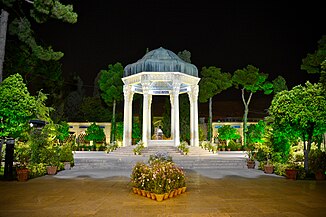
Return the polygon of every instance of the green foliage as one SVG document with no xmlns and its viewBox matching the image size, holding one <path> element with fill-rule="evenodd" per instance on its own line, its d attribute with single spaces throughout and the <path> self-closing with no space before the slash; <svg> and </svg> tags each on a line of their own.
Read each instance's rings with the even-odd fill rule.
<svg viewBox="0 0 326 217">
<path fill-rule="evenodd" d="M 208 132 L 207 134 L 208 140 L 211 140 L 212 134 L 211 132 L 212 128 L 212 120 L 213 116 L 212 111 L 212 98 L 216 95 L 227 89 L 232 86 L 231 75 L 230 73 L 223 73 L 220 68 L 215 67 L 213 66 L 208 67 L 210 68 L 203 67 L 201 73 L 201 79 L 199 83 L 200 90 L 199 93 L 199 102 L 204 103 L 208 101 L 209 100 L 210 101 L 209 106 L 209 119 Z"/>
<path fill-rule="evenodd" d="M 183 141 L 190 141 L 190 105 L 188 97 L 188 95 L 184 94 L 183 94 L 179 96 L 179 101 L 180 105 L 179 109 L 180 113 L 179 117 L 180 125 L 180 140 Z"/>
<path fill-rule="evenodd" d="M 69 95 L 65 98 L 64 109 L 64 113 L 68 120 L 69 121 L 78 121 L 80 118 L 80 110 L 83 100 L 84 95 L 84 91 L 82 89 L 83 83 L 82 79 L 78 76 L 75 76 L 72 81 L 77 83 L 77 89 L 69 93 Z"/>
<path fill-rule="evenodd" d="M 105 153 L 109 153 L 112 152 L 118 148 L 119 148 L 118 144 L 115 142 L 111 143 L 110 144 L 106 146 L 105 151 Z"/>
<path fill-rule="evenodd" d="M 225 141 L 236 139 L 240 139 L 240 135 L 238 134 L 237 130 L 229 125 L 223 125 L 222 127 L 218 129 L 218 138 Z"/>
<path fill-rule="evenodd" d="M 116 133 L 116 139 L 119 141 L 123 141 L 123 135 L 124 127 L 123 122 L 117 122 Z"/>
<path fill-rule="evenodd" d="M 189 145 L 186 141 L 182 141 L 178 147 L 179 150 L 185 155 L 187 155 L 189 152 Z"/>
<path fill-rule="evenodd" d="M 105 138 L 105 134 L 103 129 L 94 122 L 88 127 L 85 133 L 86 133 L 85 140 L 97 142 L 103 142 L 103 141 Z"/>
<path fill-rule="evenodd" d="M 284 90 L 288 90 L 288 87 L 287 87 L 285 79 L 281 76 L 278 76 L 277 78 L 273 80 L 273 86 L 275 95 L 276 94 L 279 92 L 283 91 Z"/>
<path fill-rule="evenodd" d="M 37 163 L 30 163 L 32 164 L 28 164 L 27 168 L 29 169 L 29 178 L 34 178 L 46 175 L 47 173 L 47 171 L 46 166 L 48 166 L 44 163 L 40 163 L 36 164 Z"/>
<path fill-rule="evenodd" d="M 29 128 L 28 121 L 29 120 L 35 117 L 37 112 L 36 101 L 34 97 L 30 95 L 25 84 L 23 82 L 22 75 L 16 74 L 10 76 L 3 81 L 0 85 L 0 129 L 4 129 L 0 132 L 0 136 L 6 136 L 16 138 L 21 135 L 21 133 L 25 131 Z"/>
<path fill-rule="evenodd" d="M 304 141 L 308 141 L 307 150 L 305 153 L 305 168 L 308 173 L 308 155 L 311 147 L 312 137 L 326 133 L 326 97 L 324 93 L 324 90 L 320 84 L 312 84 L 308 81 L 305 86 L 298 85 L 289 91 L 282 91 L 275 96 L 271 104 L 269 111 L 274 120 L 273 127 L 277 130 L 285 134 L 289 134 L 293 137 L 300 137 Z"/>
<path fill-rule="evenodd" d="M 298 85 L 289 91 L 283 91 L 276 95 L 273 100 L 269 110 L 271 115 L 274 117 L 274 126 L 280 128 L 285 130 L 283 131 L 290 131 L 289 129 L 293 130 L 298 136 L 304 137 L 309 134 L 313 135 L 317 135 L 322 134 L 326 131 L 326 98 L 324 94 L 320 84 L 312 84 L 308 81 L 305 86 Z"/>
<path fill-rule="evenodd" d="M 116 103 L 122 101 L 123 99 L 123 83 L 121 79 L 123 76 L 124 69 L 120 62 L 117 63 L 113 65 L 111 63 L 108 67 L 108 70 L 101 70 L 100 73 L 99 85 L 101 92 L 101 96 L 105 103 L 107 103 L 110 107 L 112 104 L 112 109 L 111 132 L 111 141 L 115 141 L 115 133 L 116 126 L 115 119 L 115 113 Z"/>
<path fill-rule="evenodd" d="M 28 45 L 32 52 L 37 58 L 48 61 L 51 60 L 58 60 L 63 56 L 63 52 L 56 52 L 50 47 L 45 48 L 39 45 L 34 37 L 34 33 L 31 27 L 31 23 L 26 15 L 26 7 L 30 6 L 30 15 L 36 22 L 41 23 L 46 22 L 49 18 L 53 18 L 61 20 L 65 22 L 74 23 L 77 21 L 77 14 L 73 10 L 72 5 L 62 5 L 58 0 L 53 1 L 45 0 L 34 0 L 33 4 L 29 4 L 22 0 L 10 1 L 12 0 L 3 1 L 6 7 L 5 9 L 9 12 L 10 16 L 13 16 L 12 21 L 9 25 L 9 33 L 18 37 L 19 40 Z"/>
<path fill-rule="evenodd" d="M 57 125 L 57 129 L 58 135 L 56 137 L 60 142 L 64 142 L 69 136 L 70 135 L 69 132 L 69 126 L 67 122 L 64 121 L 62 122 L 61 123 Z"/>
<path fill-rule="evenodd" d="M 132 127 L 132 139 L 135 139 L 137 143 L 141 138 L 141 131 L 139 127 L 139 123 L 138 123 L 134 121 L 133 120 Z"/>
<path fill-rule="evenodd" d="M 220 68 L 214 67 L 215 66 L 211 66 L 209 67 L 203 67 L 201 73 L 201 79 L 199 83 L 200 90 L 199 93 L 199 101 L 203 103 L 208 101 L 209 98 L 211 98 L 232 86 L 231 75 L 230 73 L 223 73 Z"/>
<path fill-rule="evenodd" d="M 4 64 L 4 70 L 7 76 L 19 73 L 24 79 L 30 93 L 34 95 L 37 91 L 42 90 L 42 92 L 49 94 L 50 105 L 56 101 L 62 93 L 63 83 L 61 64 L 59 61 L 49 60 L 51 61 L 45 61 L 40 59 L 33 54 L 26 45 L 18 40 L 14 42 L 6 45 L 6 52 Z"/>
<path fill-rule="evenodd" d="M 183 50 L 183 51 L 178 52 L 177 56 L 178 54 L 178 58 L 179 57 L 184 61 L 188 63 L 191 63 L 191 52 L 187 50 Z"/>
<path fill-rule="evenodd" d="M 121 63 L 117 63 L 113 65 L 111 63 L 108 67 L 108 70 L 101 70 L 100 73 L 101 73 L 99 81 L 99 85 L 101 92 L 101 96 L 105 102 L 106 103 L 110 106 L 112 106 L 113 102 L 116 101 L 118 102 L 123 100 L 123 83 L 121 79 L 123 76 L 123 71 L 124 71 L 123 67 Z"/>
<path fill-rule="evenodd" d="M 264 138 L 265 129 L 266 125 L 264 121 L 260 120 L 257 124 L 252 124 L 248 126 L 248 130 L 247 135 L 248 133 L 247 141 L 249 145 L 251 145 L 257 143 L 262 143 L 264 142 L 263 138 Z"/>
<path fill-rule="evenodd" d="M 15 143 L 15 148 L 14 152 L 15 162 L 16 160 L 19 164 L 18 167 L 22 168 L 26 168 L 30 160 L 31 156 L 31 150 L 29 145 L 23 142 L 17 141 Z"/>
<path fill-rule="evenodd" d="M 91 122 L 108 122 L 112 117 L 111 113 L 108 110 L 102 103 L 101 99 L 98 97 L 85 97 L 80 107 L 80 111 L 82 119 Z"/>
<path fill-rule="evenodd" d="M 60 146 L 56 144 L 52 143 L 49 144 L 41 150 L 40 158 L 41 162 L 42 162 L 49 166 L 59 166 L 60 160 Z"/>
<path fill-rule="evenodd" d="M 306 57 L 303 59 L 302 60 L 301 69 L 306 71 L 309 73 L 321 73 L 322 69 L 321 70 L 322 63 L 326 58 L 326 35 L 323 35 L 321 39 L 318 41 L 318 45 L 317 50 L 313 53 L 312 54 L 308 53 Z"/>
<path fill-rule="evenodd" d="M 68 162 L 73 163 L 74 161 L 72 150 L 72 148 L 70 144 L 67 143 L 62 145 L 61 146 L 59 150 L 59 156 L 60 162 Z"/>
<path fill-rule="evenodd" d="M 247 118 L 249 110 L 249 105 L 253 94 L 257 92 L 258 91 L 263 91 L 265 95 L 266 94 L 270 94 L 273 90 L 273 84 L 269 82 L 266 81 L 268 77 L 268 74 L 260 73 L 258 68 L 255 67 L 251 65 L 249 65 L 245 68 L 236 70 L 232 78 L 232 81 L 236 88 L 240 88 L 242 92 L 242 100 L 245 108 L 244 112 L 243 121 L 243 136 L 244 136 L 243 140 L 244 146 L 246 146 L 247 140 Z M 250 94 L 249 95 L 246 100 L 246 92 Z"/>
<path fill-rule="evenodd" d="M 163 125 L 162 128 L 163 131 L 165 136 L 168 138 L 172 137 L 171 136 L 171 109 L 170 100 L 167 98 L 165 101 L 164 111 L 163 115 L 162 124 Z"/>
<path fill-rule="evenodd" d="M 326 170 L 326 153 L 318 149 L 313 149 L 315 150 L 311 150 L 309 154 L 309 169 L 310 169 L 315 173 L 319 171 L 324 173 Z"/>
<path fill-rule="evenodd" d="M 145 144 L 141 141 L 139 141 L 136 145 L 136 146 L 133 150 L 134 154 L 137 155 L 141 155 L 142 150 L 145 148 L 144 145 Z"/>
<path fill-rule="evenodd" d="M 236 88 L 238 88 L 246 90 L 247 92 L 254 93 L 261 90 L 266 94 L 270 94 L 273 90 L 272 91 L 273 86 L 272 83 L 266 81 L 268 77 L 268 74 L 260 73 L 258 68 L 255 67 L 251 65 L 249 65 L 245 68 L 236 70 L 232 78 L 232 81 Z"/>
</svg>

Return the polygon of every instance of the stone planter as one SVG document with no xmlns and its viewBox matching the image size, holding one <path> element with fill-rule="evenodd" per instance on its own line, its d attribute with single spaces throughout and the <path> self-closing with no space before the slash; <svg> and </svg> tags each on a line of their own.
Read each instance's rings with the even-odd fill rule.
<svg viewBox="0 0 326 217">
<path fill-rule="evenodd" d="M 46 167 L 47 169 L 47 174 L 50 175 L 55 175 L 57 171 L 57 166 L 48 166 Z"/>
<path fill-rule="evenodd" d="M 318 182 L 319 181 L 325 180 L 325 173 L 321 171 L 317 171 L 316 173 L 315 171 L 315 178 Z"/>
<path fill-rule="evenodd" d="M 255 167 L 255 161 L 249 160 L 248 159 L 247 164 L 248 169 L 254 169 Z"/>
<path fill-rule="evenodd" d="M 16 170 L 17 178 L 18 181 L 23 182 L 27 181 L 28 179 L 29 170 L 26 168 L 21 168 L 23 169 L 18 169 Z"/>
<path fill-rule="evenodd" d="M 287 179 L 296 180 L 297 172 L 297 170 L 295 169 L 287 169 L 285 170 L 286 176 Z"/>
<path fill-rule="evenodd" d="M 71 165 L 70 162 L 64 162 L 64 169 L 66 170 L 70 170 L 71 169 Z"/>
<path fill-rule="evenodd" d="M 267 174 L 272 174 L 273 173 L 273 169 L 274 169 L 273 165 L 265 165 L 264 168 L 264 172 Z"/>
</svg>

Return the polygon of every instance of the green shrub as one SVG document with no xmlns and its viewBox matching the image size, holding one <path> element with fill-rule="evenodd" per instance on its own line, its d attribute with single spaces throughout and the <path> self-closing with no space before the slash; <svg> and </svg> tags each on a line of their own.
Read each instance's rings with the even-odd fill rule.
<svg viewBox="0 0 326 217">
<path fill-rule="evenodd" d="M 145 148 L 143 143 L 144 142 L 140 141 L 136 144 L 136 146 L 133 150 L 134 154 L 137 155 L 141 155 L 142 150 Z"/>
<path fill-rule="evenodd" d="M 47 167 L 47 165 L 43 163 L 35 164 L 36 163 L 32 163 L 27 166 L 27 167 L 29 170 L 29 178 L 34 178 L 46 175 L 47 173 L 46 165 Z"/>
<path fill-rule="evenodd" d="M 178 147 L 179 150 L 185 155 L 187 155 L 189 152 L 189 145 L 186 141 L 182 141 Z"/>
</svg>

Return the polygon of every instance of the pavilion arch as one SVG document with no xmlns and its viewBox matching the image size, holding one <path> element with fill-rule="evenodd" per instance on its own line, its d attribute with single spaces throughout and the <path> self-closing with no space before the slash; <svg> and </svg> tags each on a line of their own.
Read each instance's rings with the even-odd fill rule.
<svg viewBox="0 0 326 217">
<path fill-rule="evenodd" d="M 153 95 L 167 95 L 170 97 L 171 109 L 171 145 L 178 146 L 180 143 L 179 105 L 179 94 L 188 94 L 190 103 L 190 146 L 199 146 L 198 121 L 198 94 L 199 90 L 198 83 L 199 81 L 197 68 L 193 64 L 187 63 L 180 59 L 176 54 L 171 51 L 161 47 L 147 53 L 143 58 L 132 64 L 127 65 L 124 70 L 124 77 L 122 78 L 124 85 L 123 89 L 124 93 L 124 123 L 123 146 L 129 146 L 132 142 L 132 103 L 134 93 L 143 94 L 143 120 L 142 139 L 145 147 L 152 143 L 151 136 L 151 104 Z M 154 142 L 159 143 L 159 141 Z"/>
</svg>

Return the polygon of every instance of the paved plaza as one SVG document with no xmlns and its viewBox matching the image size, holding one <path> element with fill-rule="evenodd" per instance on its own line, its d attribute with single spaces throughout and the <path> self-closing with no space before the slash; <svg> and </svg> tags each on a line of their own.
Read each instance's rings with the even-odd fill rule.
<svg viewBox="0 0 326 217">
<path fill-rule="evenodd" d="M 0 181 L 0 216 L 9 217 L 20 217 L 29 216 L 33 217 L 44 216 L 148 216 L 254 216 L 325 216 L 326 210 L 326 181 L 293 181 L 274 175 L 268 175 L 259 170 L 239 169 L 208 169 L 186 170 L 188 191 L 176 197 L 162 202 L 158 202 L 133 194 L 129 181 L 130 170 L 97 169 L 82 170 L 74 169 L 69 171 L 63 171 L 54 176 L 46 176 L 22 182 L 13 181 L 9 182 Z"/>
</svg>

